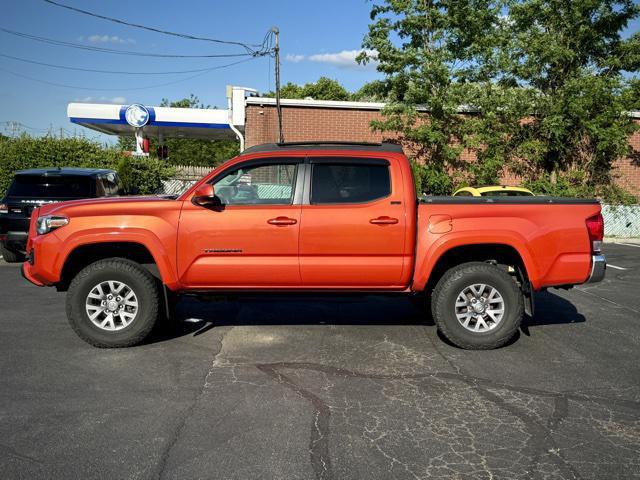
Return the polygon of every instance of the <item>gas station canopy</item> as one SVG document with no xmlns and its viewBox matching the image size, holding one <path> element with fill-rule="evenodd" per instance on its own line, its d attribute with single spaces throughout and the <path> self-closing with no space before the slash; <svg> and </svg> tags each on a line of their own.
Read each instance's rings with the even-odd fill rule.
<svg viewBox="0 0 640 480">
<path fill-rule="evenodd" d="M 228 110 L 176 108 L 144 106 L 148 114 L 148 121 L 140 127 L 135 127 L 128 122 L 126 116 L 129 105 L 92 104 L 84 103 L 69 103 L 67 111 L 70 122 L 107 134 L 116 135 L 134 135 L 136 128 L 143 128 L 145 137 L 159 138 L 159 136 L 180 138 L 219 139 L 235 139 L 236 137 L 230 126 Z"/>
<path fill-rule="evenodd" d="M 227 86 L 228 109 L 208 109 L 147 106 L 139 104 L 123 105 L 83 103 L 69 103 L 67 109 L 68 118 L 71 122 L 105 134 L 122 136 L 136 135 L 136 155 L 147 155 L 145 148 L 147 138 L 156 138 L 161 146 L 165 138 L 181 138 L 215 140 L 240 140 L 242 151 L 244 144 L 245 108 L 245 96 L 257 95 L 257 90 L 244 87 Z"/>
</svg>

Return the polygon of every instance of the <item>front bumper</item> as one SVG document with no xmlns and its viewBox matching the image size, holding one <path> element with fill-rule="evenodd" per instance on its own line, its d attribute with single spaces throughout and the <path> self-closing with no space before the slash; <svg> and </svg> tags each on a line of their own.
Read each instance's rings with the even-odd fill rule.
<svg viewBox="0 0 640 480">
<path fill-rule="evenodd" d="M 600 254 L 592 255 L 592 263 L 590 275 L 586 283 L 596 283 L 601 281 L 604 279 L 606 271 L 606 259 L 604 255 Z"/>
<path fill-rule="evenodd" d="M 37 286 L 45 286 L 45 284 L 36 279 L 32 276 L 31 271 L 32 265 L 31 265 L 27 262 L 26 262 L 22 264 L 21 269 L 21 273 L 23 277 L 24 278 L 33 284 Z"/>
</svg>

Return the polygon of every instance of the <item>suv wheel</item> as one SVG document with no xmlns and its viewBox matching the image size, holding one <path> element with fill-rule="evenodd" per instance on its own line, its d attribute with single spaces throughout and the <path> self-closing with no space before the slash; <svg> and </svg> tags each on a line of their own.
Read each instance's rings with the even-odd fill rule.
<svg viewBox="0 0 640 480">
<path fill-rule="evenodd" d="M 77 335 L 91 345 L 104 348 L 133 346 L 142 342 L 152 330 L 158 318 L 159 296 L 156 280 L 147 269 L 132 261 L 120 258 L 113 258 L 98 261 L 81 270 L 72 281 L 67 294 L 66 306 L 68 320 Z"/>
<path fill-rule="evenodd" d="M 0 254 L 4 260 L 8 263 L 21 263 L 25 261 L 25 256 L 21 253 L 13 251 L 8 249 L 3 245 L 0 244 Z"/>
<path fill-rule="evenodd" d="M 500 347 L 509 341 L 518 330 L 524 313 L 522 293 L 513 278 L 504 270 L 494 265 L 478 262 L 470 262 L 452 268 L 440 279 L 432 294 L 432 313 L 437 326 L 444 336 L 457 346 L 467 349 L 491 349 Z"/>
</svg>

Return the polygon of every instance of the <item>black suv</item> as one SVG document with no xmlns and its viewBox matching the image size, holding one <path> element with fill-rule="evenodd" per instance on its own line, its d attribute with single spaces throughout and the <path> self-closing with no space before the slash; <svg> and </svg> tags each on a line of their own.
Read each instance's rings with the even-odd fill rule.
<svg viewBox="0 0 640 480">
<path fill-rule="evenodd" d="M 124 194 L 117 174 L 114 170 L 85 168 L 44 168 L 17 171 L 14 178 L 7 191 L 6 195 L 0 202 L 0 253 L 6 262 L 23 262 L 29 227 L 30 216 L 34 208 L 47 203 L 61 202 L 68 200 L 109 196 L 115 196 Z"/>
</svg>

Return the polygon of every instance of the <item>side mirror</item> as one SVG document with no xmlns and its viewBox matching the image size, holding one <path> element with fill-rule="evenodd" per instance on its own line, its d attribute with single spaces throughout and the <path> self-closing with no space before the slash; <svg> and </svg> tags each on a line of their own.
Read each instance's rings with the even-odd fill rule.
<svg viewBox="0 0 640 480">
<path fill-rule="evenodd" d="M 195 190 L 192 202 L 197 205 L 205 207 L 210 206 L 215 202 L 215 193 L 213 185 L 206 183 L 201 185 Z"/>
</svg>

